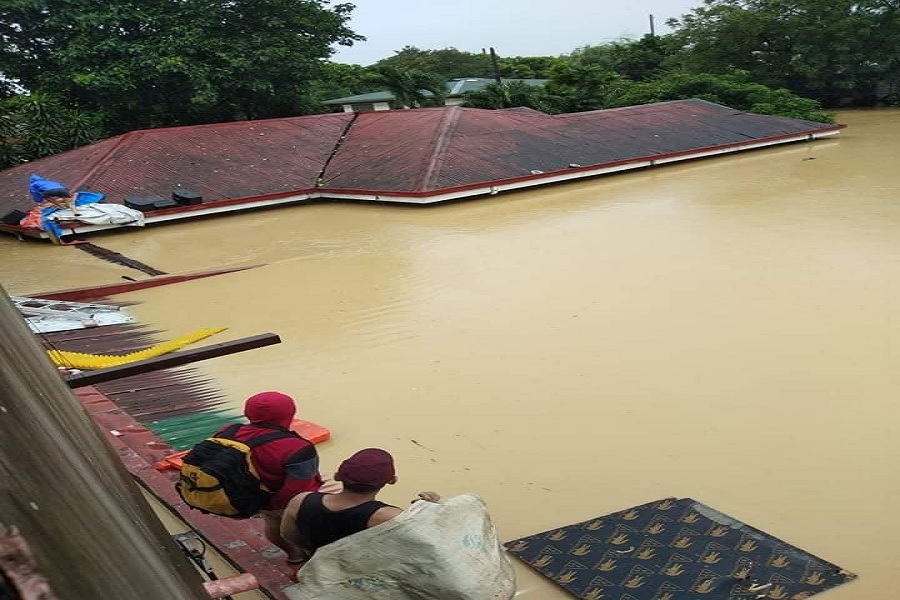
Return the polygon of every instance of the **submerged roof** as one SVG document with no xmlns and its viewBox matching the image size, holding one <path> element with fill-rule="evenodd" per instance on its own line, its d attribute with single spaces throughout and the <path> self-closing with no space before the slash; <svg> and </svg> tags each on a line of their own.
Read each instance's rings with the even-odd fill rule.
<svg viewBox="0 0 900 600">
<path fill-rule="evenodd" d="M 75 188 L 106 193 L 108 202 L 122 202 L 127 195 L 156 195 L 168 197 L 177 186 L 201 193 L 203 204 L 164 211 L 184 213 L 228 205 L 231 210 L 256 204 L 322 197 L 429 202 L 498 191 L 820 136 L 838 132 L 839 126 L 782 117 L 751 114 L 696 99 L 554 116 L 527 109 L 488 110 L 456 107 L 335 114 L 136 131 L 0 172 L 0 215 L 32 206 L 27 196 L 28 174 L 35 171 Z"/>
</svg>

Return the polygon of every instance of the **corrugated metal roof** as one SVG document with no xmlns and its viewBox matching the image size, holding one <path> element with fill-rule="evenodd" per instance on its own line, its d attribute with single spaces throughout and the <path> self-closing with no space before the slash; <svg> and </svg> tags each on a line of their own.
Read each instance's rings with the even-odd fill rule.
<svg viewBox="0 0 900 600">
<path fill-rule="evenodd" d="M 170 195 L 172 189 L 180 186 L 202 193 L 205 202 L 226 199 L 243 200 L 265 195 L 349 193 L 421 196 L 464 186 L 484 186 L 530 176 L 537 171 L 548 174 L 571 172 L 570 165 L 599 166 L 618 161 L 635 161 L 738 145 L 834 131 L 840 126 L 746 113 L 700 100 L 687 100 L 623 108 L 552 116 L 528 109 L 487 110 L 456 107 L 336 114 L 138 131 L 0 172 L 0 216 L 14 209 L 28 209 L 27 176 L 32 170 L 75 187 L 107 193 L 107 201 L 121 202 L 126 195 Z"/>
<path fill-rule="evenodd" d="M 121 202 L 127 195 L 159 195 L 168 198 L 173 188 L 182 187 L 201 193 L 206 201 L 257 196 L 314 187 L 317 178 L 353 115 L 341 113 L 300 117 L 135 131 L 61 154 L 41 159 L 0 172 L 0 213 L 31 207 L 27 192 L 28 173 L 37 172 L 76 189 L 81 188 L 106 193 L 108 201 Z"/>
</svg>

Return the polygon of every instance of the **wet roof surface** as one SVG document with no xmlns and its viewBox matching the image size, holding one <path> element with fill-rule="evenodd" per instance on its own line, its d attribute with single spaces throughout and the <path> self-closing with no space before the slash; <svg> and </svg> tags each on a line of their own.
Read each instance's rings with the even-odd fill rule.
<svg viewBox="0 0 900 600">
<path fill-rule="evenodd" d="M 333 114 L 137 131 L 0 172 L 0 216 L 14 209 L 27 210 L 32 205 L 27 193 L 28 175 L 33 171 L 76 188 L 106 193 L 108 202 L 121 203 L 128 195 L 156 195 L 168 198 L 177 186 L 199 192 L 205 201 L 257 198 L 261 196 L 309 192 L 331 190 L 420 194 L 525 177 L 535 172 L 564 172 L 572 165 L 588 166 L 704 150 L 722 146 L 835 130 L 838 126 L 787 118 L 752 114 L 696 99 L 563 115 L 548 115 L 528 109 L 487 110 L 457 107 Z"/>
</svg>

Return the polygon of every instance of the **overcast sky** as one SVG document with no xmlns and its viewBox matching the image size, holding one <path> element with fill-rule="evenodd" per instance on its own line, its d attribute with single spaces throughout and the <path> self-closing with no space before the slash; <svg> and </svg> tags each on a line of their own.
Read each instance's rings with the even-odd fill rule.
<svg viewBox="0 0 900 600">
<path fill-rule="evenodd" d="M 649 32 L 649 15 L 653 13 L 657 34 L 666 32 L 665 20 L 677 17 L 702 4 L 702 0 L 348 0 L 356 5 L 349 27 L 368 39 L 349 48 L 338 46 L 332 61 L 368 65 L 392 55 L 406 45 L 427 49 L 454 47 L 462 51 L 477 52 L 492 45 L 500 56 L 522 56 L 561 55 L 583 45 L 596 45 L 625 37 L 638 38 Z"/>
</svg>

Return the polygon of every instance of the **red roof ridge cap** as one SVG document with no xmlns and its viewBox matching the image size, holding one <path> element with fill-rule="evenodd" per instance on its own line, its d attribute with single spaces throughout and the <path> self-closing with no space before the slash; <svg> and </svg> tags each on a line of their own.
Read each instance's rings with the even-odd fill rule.
<svg viewBox="0 0 900 600">
<path fill-rule="evenodd" d="M 429 186 L 443 162 L 443 152 L 449 143 L 449 139 L 452 135 L 452 131 L 459 120 L 461 114 L 464 108 L 457 106 L 447 108 L 442 116 L 442 120 L 440 125 L 437 130 L 432 147 L 432 154 L 425 172 L 420 182 L 419 191 L 425 191 L 431 188 Z"/>
</svg>

